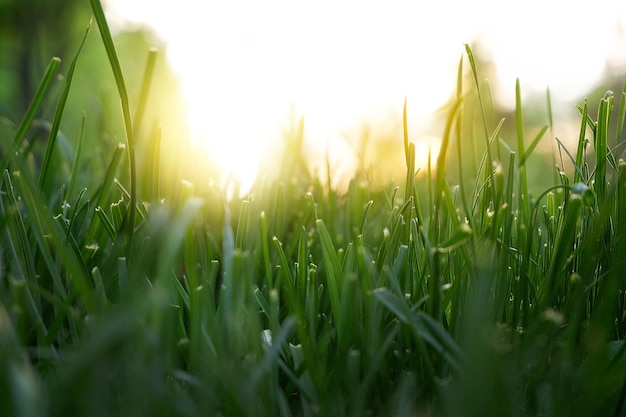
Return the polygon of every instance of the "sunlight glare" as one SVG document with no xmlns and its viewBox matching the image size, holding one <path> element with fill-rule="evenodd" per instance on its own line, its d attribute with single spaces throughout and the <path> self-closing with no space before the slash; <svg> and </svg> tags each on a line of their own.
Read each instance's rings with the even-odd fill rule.
<svg viewBox="0 0 626 417">
<path fill-rule="evenodd" d="M 305 119 L 307 148 L 313 158 L 323 159 L 328 149 L 333 165 L 349 169 L 354 161 L 348 149 L 341 144 L 347 132 L 354 132 L 367 123 L 387 123 L 401 119 L 402 102 L 408 97 L 409 120 L 424 120 L 447 101 L 453 91 L 459 59 L 464 55 L 464 43 L 476 44 L 477 39 L 496 65 L 501 98 L 511 104 L 516 78 L 520 77 L 524 91 L 544 91 L 549 84 L 554 101 L 575 98 L 590 87 L 604 71 L 607 57 L 626 56 L 625 43 L 610 42 L 617 26 L 624 22 L 625 8 L 618 0 L 600 0 L 592 7 L 577 1 L 515 1 L 509 9 L 494 0 L 431 2 L 426 7 L 406 0 L 389 2 L 323 1 L 308 3 L 283 0 L 216 2 L 180 0 L 175 5 L 161 0 L 108 0 L 108 11 L 119 22 L 142 22 L 151 26 L 166 43 L 169 61 L 181 78 L 183 94 L 189 106 L 189 123 L 193 140 L 207 148 L 208 158 L 240 180 L 244 189 L 253 182 L 262 155 L 282 141 L 281 132 L 302 115 Z M 419 126 L 412 125 L 414 137 L 442 134 L 427 124 Z"/>
</svg>

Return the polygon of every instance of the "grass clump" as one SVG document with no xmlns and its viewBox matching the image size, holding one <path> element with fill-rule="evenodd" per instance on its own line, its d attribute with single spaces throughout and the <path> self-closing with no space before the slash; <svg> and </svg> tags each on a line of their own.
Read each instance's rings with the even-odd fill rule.
<svg viewBox="0 0 626 417">
<path fill-rule="evenodd" d="M 556 416 L 625 415 L 626 382 L 625 307 L 626 248 L 626 163 L 616 156 L 623 145 L 621 130 L 624 113 L 623 94 L 615 117 L 613 92 L 605 94 L 596 118 L 583 106 L 578 149 L 573 153 L 559 145 L 554 184 L 539 195 L 528 194 L 527 165 L 547 128 L 530 140 L 525 135 L 519 84 L 517 92 L 515 152 L 499 134 L 505 120 L 490 127 L 482 103 L 485 98 L 471 50 L 467 49 L 472 84 L 467 85 L 461 60 L 456 98 L 450 107 L 438 158 L 423 175 L 415 168 L 415 148 L 404 123 L 406 178 L 403 185 L 371 188 L 360 171 L 342 192 L 309 175 L 302 153 L 302 128 L 288 141 L 278 175 L 258 181 L 246 198 L 227 200 L 220 190 L 173 177 L 177 187 L 162 187 L 160 133 L 150 136 L 149 152 L 133 155 L 141 108 L 132 119 L 121 68 L 98 1 L 92 0 L 93 11 L 119 88 L 127 141 L 112 153 L 107 170 L 84 180 L 82 133 L 78 134 L 70 159 L 58 154 L 56 140 L 77 57 L 65 78 L 66 87 L 59 100 L 42 166 L 26 139 L 59 62 L 54 58 L 21 125 L 12 128 L 13 137 L 1 137 L 3 174 L 0 180 L 0 388 L 4 394 L 0 414 L 20 416 L 93 415 L 356 416 L 373 415 Z M 53 164 L 70 173 L 60 187 L 46 178 Z M 140 107 L 146 106 L 151 69 L 148 63 Z M 610 129 L 616 117 L 619 129 Z"/>
</svg>

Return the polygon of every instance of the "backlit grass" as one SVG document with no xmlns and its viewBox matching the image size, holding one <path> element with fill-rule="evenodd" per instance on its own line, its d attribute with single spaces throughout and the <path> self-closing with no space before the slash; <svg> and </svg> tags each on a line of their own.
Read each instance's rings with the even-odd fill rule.
<svg viewBox="0 0 626 417">
<path fill-rule="evenodd" d="M 30 129 L 54 77 L 59 60 L 52 59 L 28 111 L 19 125 L 3 119 L 13 136 L 0 137 L 0 263 L 0 415 L 17 416 L 117 415 L 246 416 L 408 416 L 617 416 L 626 414 L 626 294 L 626 163 L 619 157 L 623 149 L 624 94 L 606 93 L 596 114 L 589 114 L 583 102 L 577 150 L 548 135 L 549 125 L 531 137 L 525 135 L 522 98 L 517 84 L 516 119 L 491 125 L 483 103 L 487 97 L 470 47 L 459 66 L 458 88 L 444 127 L 438 157 L 423 174 L 415 168 L 415 147 L 406 128 L 397 145 L 405 150 L 406 178 L 403 183 L 373 187 L 359 171 L 343 192 L 310 173 L 302 146 L 302 129 L 296 129 L 277 165 L 277 175 L 262 177 L 245 197 L 228 199 L 219 187 L 184 180 L 181 172 L 163 177 L 160 131 L 144 136 L 147 152 L 135 154 L 135 142 L 148 97 L 155 52 L 150 51 L 137 111 L 133 115 L 120 63 L 98 0 L 92 0 L 95 19 L 116 79 L 127 139 L 111 154 L 107 171 L 93 173 L 81 161 L 89 150 L 83 147 L 84 120 L 70 139 L 72 151 L 68 158 L 58 147 L 59 126 L 79 52 L 65 77 L 42 163 L 28 143 Z M 554 140 L 556 167 L 546 162 L 542 169 L 557 181 L 538 195 L 530 195 L 527 175 L 537 142 Z M 515 138 L 501 137 L 503 123 L 515 123 Z M 60 186 L 47 176 L 67 172 Z"/>
</svg>

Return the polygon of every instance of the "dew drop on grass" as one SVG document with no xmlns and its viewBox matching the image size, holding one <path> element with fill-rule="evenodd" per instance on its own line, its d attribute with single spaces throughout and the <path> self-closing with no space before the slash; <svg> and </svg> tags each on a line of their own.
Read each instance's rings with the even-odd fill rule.
<svg viewBox="0 0 626 417">
<path fill-rule="evenodd" d="M 585 206 L 588 207 L 592 206 L 594 199 L 594 194 L 590 187 L 586 185 L 586 184 L 582 182 L 578 182 L 572 186 L 572 193 L 578 195 L 582 196 Z"/>
<path fill-rule="evenodd" d="M 586 184 L 582 182 L 578 182 L 572 186 L 572 192 L 576 194 L 582 194 L 586 191 L 590 189 L 589 188 Z"/>
</svg>

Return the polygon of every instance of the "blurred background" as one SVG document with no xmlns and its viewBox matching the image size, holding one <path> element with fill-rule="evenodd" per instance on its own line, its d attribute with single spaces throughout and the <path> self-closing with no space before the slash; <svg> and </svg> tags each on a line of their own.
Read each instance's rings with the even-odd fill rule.
<svg viewBox="0 0 626 417">
<path fill-rule="evenodd" d="M 336 181 L 343 182 L 356 166 L 371 173 L 372 178 L 382 183 L 404 175 L 402 136 L 402 105 L 407 98 L 410 139 L 416 143 L 418 167 L 425 168 L 429 149 L 437 150 L 447 106 L 454 94 L 458 65 L 468 43 L 480 61 L 480 75 L 488 84 L 496 117 L 506 117 L 503 132 L 514 131 L 515 79 L 520 78 L 529 134 L 548 122 L 546 91 L 550 89 L 554 122 L 549 135 L 571 144 L 577 140 L 579 121 L 575 106 L 588 96 L 591 106 L 610 88 L 621 94 L 626 70 L 626 2 L 617 0 L 577 1 L 503 1 L 485 0 L 432 2 L 410 1 L 370 2 L 342 1 L 215 1 L 107 0 L 102 2 L 113 30 L 132 101 L 136 103 L 149 48 L 157 47 L 159 52 L 142 143 L 147 144 L 159 125 L 168 144 L 172 171 L 204 166 L 203 175 L 218 181 L 238 180 L 244 190 L 253 183 L 263 154 L 269 162 L 302 117 L 304 121 L 304 151 L 315 172 L 326 174 L 326 160 Z M 0 113 L 5 131 L 8 121 L 18 124 L 52 55 L 62 57 L 62 75 L 76 53 L 91 16 L 90 2 L 82 0 L 0 0 Z M 61 130 L 71 143 L 77 137 L 81 119 L 86 115 L 89 167 L 94 170 L 104 169 L 116 144 L 125 141 L 115 85 L 96 26 L 93 28 L 81 55 Z M 56 102 L 52 96 L 41 119 L 51 120 Z M 186 159 L 185 167 L 177 167 L 176 157 Z M 553 145 L 548 137 L 547 150 Z"/>
</svg>

